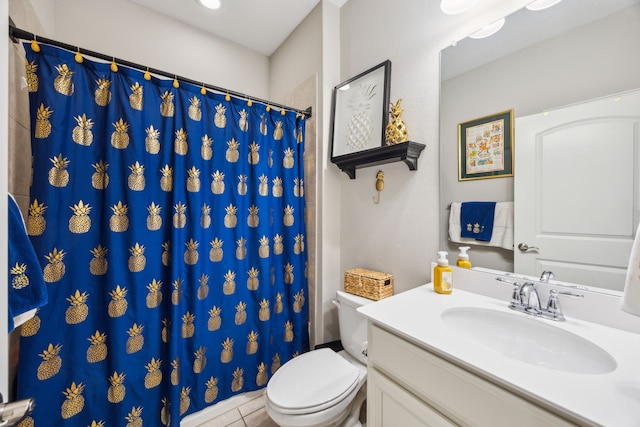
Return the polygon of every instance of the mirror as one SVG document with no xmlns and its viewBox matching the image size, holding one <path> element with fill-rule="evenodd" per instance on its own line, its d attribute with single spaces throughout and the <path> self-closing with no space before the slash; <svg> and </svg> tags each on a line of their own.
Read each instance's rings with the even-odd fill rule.
<svg viewBox="0 0 640 427">
<path fill-rule="evenodd" d="M 523 9 L 507 17 L 504 27 L 496 34 L 485 39 L 464 39 L 441 52 L 440 147 L 440 203 L 441 209 L 440 246 L 451 253 L 450 259 L 455 259 L 459 246 L 448 241 L 449 206 L 450 202 L 481 200 L 502 202 L 514 200 L 514 178 L 483 179 L 458 182 L 458 124 L 513 108 L 516 120 L 521 117 L 613 94 L 640 88 L 640 0 L 616 0 L 600 1 L 564 0 L 547 10 L 535 12 Z M 514 252 L 509 250 L 473 245 L 469 255 L 474 266 L 514 272 Z M 514 153 L 518 157 L 518 131 L 516 127 L 514 141 Z M 623 282 L 614 287 L 621 290 Z"/>
</svg>

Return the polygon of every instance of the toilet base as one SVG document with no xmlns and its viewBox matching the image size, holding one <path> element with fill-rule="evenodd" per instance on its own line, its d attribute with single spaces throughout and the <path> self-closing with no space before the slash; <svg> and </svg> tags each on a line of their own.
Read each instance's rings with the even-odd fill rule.
<svg viewBox="0 0 640 427">
<path fill-rule="evenodd" d="M 300 415 L 283 415 L 271 408 L 268 399 L 266 403 L 266 410 L 271 419 L 281 427 L 364 427 L 367 425 L 361 423 L 359 419 L 362 405 L 366 400 L 366 381 L 360 387 L 355 395 L 351 400 L 350 404 L 341 410 L 336 411 L 335 406 L 316 413 Z"/>
</svg>

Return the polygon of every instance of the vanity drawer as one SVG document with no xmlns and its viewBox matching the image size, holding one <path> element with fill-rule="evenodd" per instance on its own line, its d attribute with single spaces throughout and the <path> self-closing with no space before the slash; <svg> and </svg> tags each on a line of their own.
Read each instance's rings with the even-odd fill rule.
<svg viewBox="0 0 640 427">
<path fill-rule="evenodd" d="M 533 427 L 548 426 L 568 426 L 575 425 L 518 396 L 451 363 L 371 323 L 368 329 L 368 366 L 380 371 L 456 423 L 465 426 L 529 426 Z"/>
</svg>

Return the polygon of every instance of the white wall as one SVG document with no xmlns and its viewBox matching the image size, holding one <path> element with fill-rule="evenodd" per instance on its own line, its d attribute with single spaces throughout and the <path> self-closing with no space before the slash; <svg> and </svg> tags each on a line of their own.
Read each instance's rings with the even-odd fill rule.
<svg viewBox="0 0 640 427">
<path fill-rule="evenodd" d="M 313 317 L 311 335 L 312 345 L 338 340 L 337 312 L 331 301 L 335 296 L 335 291 L 340 288 L 341 281 L 334 278 L 340 277 L 340 208 L 340 191 L 324 192 L 324 188 L 336 188 L 339 177 L 338 170 L 327 164 L 328 135 L 331 100 L 331 88 L 340 83 L 340 8 L 334 1 L 322 0 L 271 57 L 270 71 L 270 94 L 272 99 L 277 100 L 299 81 L 310 75 L 317 75 L 318 86 L 317 105 L 312 114 L 316 122 L 315 180 L 306 179 L 306 185 L 315 181 L 315 208 L 318 216 L 309 233 L 315 233 L 316 241 L 315 253 L 316 257 L 315 274 L 313 281 L 316 285 L 308 295 L 313 295 L 311 313 Z M 307 108 L 298 104 L 297 108 Z"/>
<path fill-rule="evenodd" d="M 444 208 L 449 202 L 475 200 L 514 201 L 513 178 L 505 178 L 458 182 L 457 124 L 504 110 L 513 109 L 515 118 L 562 106 L 640 87 L 640 5 L 636 5 L 589 24 L 522 50 L 444 82 L 442 86 L 441 130 L 441 163 L 452 167 L 440 169 L 442 210 L 440 244 L 455 255 L 458 246 L 447 241 L 447 212 Z M 513 252 L 502 249 L 473 246 L 470 254 L 473 265 L 505 271 L 513 271 Z M 514 150 L 517 156 L 517 129 L 515 129 Z"/>
<path fill-rule="evenodd" d="M 67 43 L 168 72 L 263 99 L 269 99 L 269 59 L 262 55 L 204 32 L 125 0 L 55 0 L 54 31 L 51 38 Z"/>
<path fill-rule="evenodd" d="M 439 245 L 440 226 L 439 195 L 439 146 L 438 123 L 439 93 L 439 51 L 450 43 L 524 6 L 528 0 L 509 1 L 485 0 L 466 13 L 456 16 L 445 15 L 439 10 L 439 1 L 409 0 L 349 0 L 341 9 L 341 80 L 346 80 L 387 59 L 392 61 L 391 86 L 391 102 L 401 98 L 405 112 L 403 116 L 409 130 L 409 139 L 426 145 L 418 164 L 418 171 L 411 172 L 402 162 L 357 170 L 357 179 L 351 181 L 345 174 L 341 174 L 338 187 L 324 189 L 324 194 L 341 192 L 340 215 L 341 250 L 340 271 L 359 266 L 391 273 L 395 276 L 396 293 L 427 283 L 431 276 L 430 262 L 435 260 Z M 375 174 L 380 168 L 385 174 L 385 187 L 378 205 L 373 205 Z M 325 283 L 329 280 L 341 281 L 341 277 L 325 278 Z"/>
</svg>

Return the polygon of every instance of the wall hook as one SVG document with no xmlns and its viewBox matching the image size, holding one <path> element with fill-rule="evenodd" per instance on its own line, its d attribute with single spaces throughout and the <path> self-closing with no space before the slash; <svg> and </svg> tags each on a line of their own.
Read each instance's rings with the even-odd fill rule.
<svg viewBox="0 0 640 427">
<path fill-rule="evenodd" d="M 378 204 L 380 201 L 380 193 L 384 188 L 384 172 L 380 170 L 380 171 L 377 172 L 376 177 L 376 182 L 375 186 L 378 193 L 377 197 L 374 196 L 373 199 L 374 204 Z"/>
</svg>

